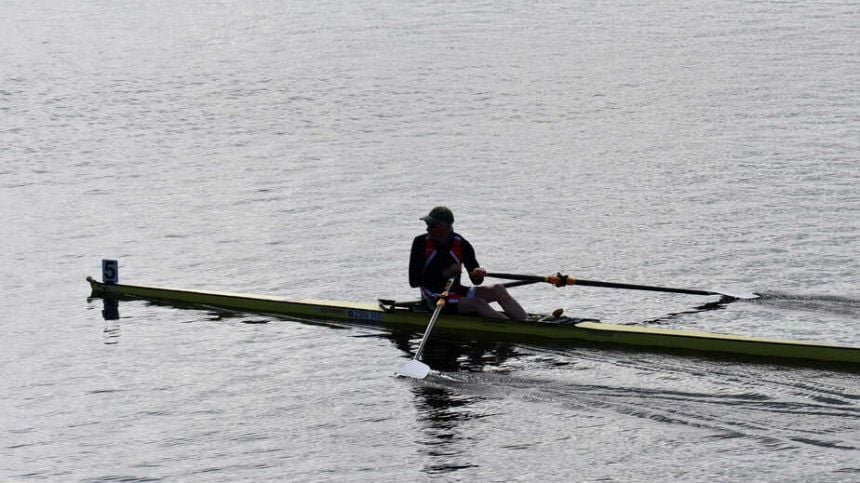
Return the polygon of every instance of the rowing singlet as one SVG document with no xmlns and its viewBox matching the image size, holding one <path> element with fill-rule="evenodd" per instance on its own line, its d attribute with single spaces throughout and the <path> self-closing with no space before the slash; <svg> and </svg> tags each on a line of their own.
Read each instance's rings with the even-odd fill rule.
<svg viewBox="0 0 860 483">
<path fill-rule="evenodd" d="M 452 264 L 461 264 L 463 259 L 462 250 L 462 238 L 455 234 L 451 244 L 451 248 L 447 253 L 453 260 Z M 423 270 L 425 272 L 439 253 L 435 246 L 434 242 L 428 237 L 425 243 L 425 261 Z M 457 279 L 449 294 L 448 304 L 458 303 L 463 294 L 457 292 L 457 287 L 462 287 Z M 422 286 L 421 289 L 422 298 L 427 299 L 434 300 L 440 296 L 441 292 L 434 291 L 427 287 Z"/>
</svg>

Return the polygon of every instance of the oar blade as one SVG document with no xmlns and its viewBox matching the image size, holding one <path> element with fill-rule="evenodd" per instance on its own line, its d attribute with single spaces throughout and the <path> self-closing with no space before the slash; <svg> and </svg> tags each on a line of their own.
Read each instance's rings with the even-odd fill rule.
<svg viewBox="0 0 860 483">
<path fill-rule="evenodd" d="M 430 367 L 419 361 L 413 359 L 405 364 L 397 371 L 397 375 L 400 376 L 410 377 L 416 379 L 422 379 L 426 378 L 430 371 Z"/>
<path fill-rule="evenodd" d="M 761 297 L 760 295 L 750 291 L 741 290 L 721 291 L 716 291 L 715 289 L 714 293 L 733 298 L 738 299 L 748 299 L 746 300 L 756 299 Z"/>
</svg>

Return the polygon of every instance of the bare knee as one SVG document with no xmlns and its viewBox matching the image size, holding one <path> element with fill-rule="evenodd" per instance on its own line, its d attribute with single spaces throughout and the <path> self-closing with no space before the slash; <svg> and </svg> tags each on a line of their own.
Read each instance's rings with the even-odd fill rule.
<svg viewBox="0 0 860 483">
<path fill-rule="evenodd" d="M 494 309 L 490 305 L 488 301 L 480 298 L 474 298 L 462 300 L 458 303 L 459 312 L 463 314 L 470 314 L 477 315 L 489 318 L 508 318 Z"/>
</svg>

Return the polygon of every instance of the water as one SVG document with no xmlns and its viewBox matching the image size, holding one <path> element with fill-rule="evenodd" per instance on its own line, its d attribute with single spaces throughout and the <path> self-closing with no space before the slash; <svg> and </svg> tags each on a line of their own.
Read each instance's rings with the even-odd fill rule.
<svg viewBox="0 0 860 483">
<path fill-rule="evenodd" d="M 459 231 L 474 243 L 483 266 L 495 271 L 545 274 L 559 270 L 587 279 L 709 289 L 750 289 L 766 297 L 709 311 L 692 311 L 710 298 L 589 288 L 520 287 L 514 293 L 533 312 L 565 306 L 569 313 L 612 321 L 858 345 L 858 254 L 860 250 L 858 146 L 860 131 L 858 12 L 853 2 L 552 3 L 486 2 L 130 2 L 6 2 L 0 6 L 0 182 L 3 308 L 0 481 L 195 481 L 707 481 L 856 481 L 860 475 L 860 396 L 857 373 L 613 350 L 435 342 L 426 351 L 438 373 L 421 383 L 391 377 L 419 336 L 298 323 L 266 316 L 177 309 L 138 302 L 121 303 L 119 321 L 103 321 L 101 301 L 87 299 L 86 275 L 98 275 L 101 258 L 118 258 L 122 282 L 361 301 L 415 296 L 405 281 L 409 242 L 423 228 L 417 218 L 440 202 L 453 207 Z"/>
</svg>

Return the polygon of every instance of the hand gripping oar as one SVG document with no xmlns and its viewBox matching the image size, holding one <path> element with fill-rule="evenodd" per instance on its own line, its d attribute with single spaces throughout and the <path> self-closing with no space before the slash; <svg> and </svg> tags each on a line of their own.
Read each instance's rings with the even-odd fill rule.
<svg viewBox="0 0 860 483">
<path fill-rule="evenodd" d="M 449 292 L 454 282 L 454 278 L 448 279 L 448 281 L 441 295 L 436 303 L 436 307 L 432 315 L 418 348 L 413 359 L 405 364 L 397 371 L 397 375 L 411 377 L 417 379 L 424 379 L 429 373 L 431 367 L 419 361 L 421 355 L 426 343 L 438 317 L 449 298 Z"/>
<path fill-rule="evenodd" d="M 485 276 L 504 279 L 550 283 L 559 287 L 570 285 L 576 285 L 651 291 L 678 293 L 700 295 L 719 295 L 739 299 L 752 299 L 759 298 L 759 295 L 751 292 L 729 292 L 709 291 L 693 289 L 664 287 L 586 280 L 560 274 L 545 276 L 524 275 L 500 273 L 487 273 Z"/>
</svg>

